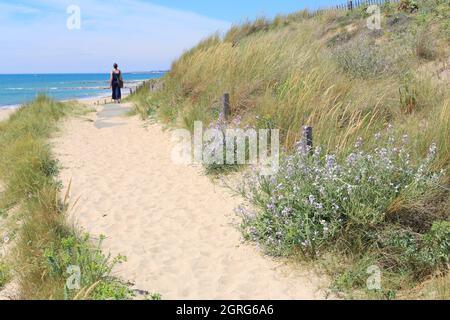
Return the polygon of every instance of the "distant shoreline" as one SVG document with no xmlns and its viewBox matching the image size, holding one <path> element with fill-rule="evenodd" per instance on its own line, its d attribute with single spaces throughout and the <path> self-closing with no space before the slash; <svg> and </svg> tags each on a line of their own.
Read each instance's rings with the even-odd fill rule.
<svg viewBox="0 0 450 320">
<path fill-rule="evenodd" d="M 108 80 L 103 80 L 100 82 L 97 80 L 93 80 L 88 77 L 86 80 L 82 80 L 70 87 L 58 86 L 61 84 L 54 84 L 55 88 L 49 90 L 48 96 L 57 101 L 65 102 L 66 101 L 75 100 L 84 101 L 82 100 L 102 99 L 107 98 L 110 94 Z M 14 88 L 3 88 L 3 91 L 12 93 L 12 95 L 17 95 L 18 99 L 8 99 L 11 101 L 6 101 L 0 102 L 0 110 L 16 109 L 21 106 L 34 100 L 40 90 L 39 91 L 36 87 L 24 85 L 18 82 L 9 85 Z M 126 75 L 134 75 L 134 78 L 130 76 L 131 79 L 125 79 L 125 86 L 122 90 L 123 95 L 127 95 L 141 85 L 146 81 L 153 79 L 150 75 L 163 75 L 163 72 L 157 71 L 151 72 L 128 72 L 123 74 Z M 58 90 L 66 91 L 66 95 L 58 97 Z M 87 95 L 79 95 L 82 90 L 86 91 Z M 22 97 L 24 91 L 29 96 L 25 97 Z M 13 102 L 13 100 L 21 100 L 22 98 L 23 102 Z M 28 75 L 19 75 L 22 77 L 31 77 Z M 47 94 L 45 90 L 42 90 L 43 94 Z M 94 74 L 86 74 L 91 77 Z M 56 91 L 56 97 L 52 95 Z M 100 75 L 108 75 L 103 73 Z M 66 74 L 70 76 L 74 74 Z M 143 75 L 142 79 L 139 75 Z M 92 93 L 88 91 L 92 89 Z M 21 88 L 16 88 L 13 86 L 19 87 Z M 12 75 L 13 77 L 18 75 Z M 0 91 L 2 91 L 1 86 Z M 41 85 L 45 86 L 46 84 Z"/>
<path fill-rule="evenodd" d="M 71 101 L 76 101 L 86 106 L 94 106 L 100 104 L 105 100 L 111 99 L 112 98 L 108 95 L 109 96 L 103 95 L 99 96 L 97 96 L 82 98 L 75 99 L 59 100 L 58 101 L 63 103 Z M 8 119 L 10 115 L 14 113 L 20 106 L 24 105 L 23 103 L 22 105 L 8 106 L 4 107 L 0 106 L 0 122 Z M 125 92 L 123 95 L 123 98 L 127 97 L 130 94 Z"/>
<path fill-rule="evenodd" d="M 102 95 L 97 95 L 89 97 L 78 98 L 68 99 L 54 99 L 61 102 L 77 101 L 87 106 L 93 106 L 101 104 L 106 100 L 111 99 L 111 95 L 100 94 Z M 22 103 L 24 104 L 10 105 L 0 106 L 0 122 L 8 119 L 10 115 L 16 111 L 19 107 L 27 103 Z M 127 82 L 133 84 L 130 86 L 126 86 L 123 90 L 122 94 L 122 98 L 126 98 L 130 93 L 130 88 L 134 91 L 137 87 L 141 85 L 149 79 L 143 80 L 133 80 Z"/>
<path fill-rule="evenodd" d="M 0 76 L 13 76 L 18 75 L 22 76 L 39 75 L 85 75 L 96 74 L 100 74 L 104 75 L 105 74 L 109 74 L 109 72 L 86 72 L 74 73 L 68 72 L 70 73 L 0 73 Z M 123 72 L 123 74 L 160 74 L 169 72 L 171 70 L 161 70 L 159 71 L 137 71 Z"/>
<path fill-rule="evenodd" d="M 64 103 L 64 102 L 75 101 L 83 102 L 98 101 L 111 98 L 110 97 L 110 95 L 107 95 L 103 94 L 101 95 L 97 95 L 88 97 L 78 98 L 69 99 L 65 99 L 59 100 L 61 99 L 55 99 L 56 101 Z M 13 111 L 17 109 L 23 105 L 25 105 L 30 102 L 25 103 L 13 105 L 7 105 L 1 106 L 0 104 L 0 112 L 12 110 Z M 129 95 L 129 92 L 123 92 L 122 95 L 123 99 Z M 123 88 L 126 89 L 130 89 L 128 86 L 127 88 Z"/>
</svg>

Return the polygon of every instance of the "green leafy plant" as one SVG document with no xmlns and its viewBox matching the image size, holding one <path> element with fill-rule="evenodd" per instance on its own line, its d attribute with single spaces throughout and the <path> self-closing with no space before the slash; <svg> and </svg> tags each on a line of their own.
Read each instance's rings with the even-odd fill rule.
<svg viewBox="0 0 450 320">
<path fill-rule="evenodd" d="M 407 81 L 399 88 L 400 104 L 401 111 L 407 114 L 411 114 L 412 113 L 416 110 L 417 104 L 417 94 L 416 90 L 412 84 L 412 83 Z"/>
<path fill-rule="evenodd" d="M 125 285 L 117 281 L 109 281 L 107 282 L 103 282 L 96 286 L 92 294 L 92 300 L 128 300 L 133 298 L 135 293 L 131 290 Z"/>
<path fill-rule="evenodd" d="M 153 294 L 149 294 L 146 298 L 146 300 L 153 300 L 155 301 L 162 300 L 162 295 L 158 293 L 151 293 Z"/>
<path fill-rule="evenodd" d="M 116 280 L 110 277 L 110 273 L 115 265 L 126 261 L 125 257 L 119 256 L 112 258 L 103 254 L 101 249 L 102 237 L 96 245 L 93 245 L 88 234 L 86 234 L 80 237 L 72 236 L 61 239 L 59 243 L 53 243 L 45 250 L 44 255 L 47 260 L 47 264 L 48 274 L 57 280 L 58 279 L 67 277 L 67 271 L 70 266 L 78 266 L 80 269 L 80 286 L 84 288 L 88 287 L 95 283 L 99 283 L 92 292 L 92 299 L 115 299 L 120 298 L 125 299 L 131 291 L 125 286 Z M 67 299 L 76 295 L 77 291 L 71 292 L 65 287 L 65 294 Z"/>
<path fill-rule="evenodd" d="M 388 75 L 399 73 L 402 68 L 401 56 L 390 47 L 386 46 L 381 47 L 377 45 L 368 36 L 361 36 L 351 42 L 346 43 L 336 48 L 333 55 L 334 59 L 337 63 L 346 73 L 359 78 L 377 78 Z"/>
<path fill-rule="evenodd" d="M 363 150 L 363 141 L 358 139 L 352 152 L 345 159 L 324 152 L 317 146 L 312 154 L 304 143 L 300 143 L 297 152 L 283 157 L 279 171 L 272 178 L 257 174 L 247 177 L 241 185 L 240 193 L 255 207 L 256 211 L 242 206 L 236 210 L 243 218 L 242 230 L 246 239 L 256 242 L 270 254 L 279 255 L 300 255 L 306 258 L 317 258 L 333 248 L 345 255 L 356 257 L 370 252 L 365 262 L 354 262 L 364 267 L 341 272 L 336 279 L 338 287 L 364 286 L 365 268 L 374 263 L 394 273 L 406 273 L 417 279 L 423 279 L 437 270 L 445 270 L 448 266 L 450 234 L 448 222 L 435 222 L 430 231 L 420 234 L 413 232 L 408 225 L 400 225 L 387 220 L 386 216 L 392 202 L 404 193 L 420 195 L 437 188 L 444 172 L 434 172 L 431 167 L 436 155 L 436 146 L 432 145 L 426 158 L 415 164 L 406 149 L 406 136 L 401 143 L 388 134 L 384 139 L 381 134 L 376 134 L 377 146 L 374 150 Z"/>
<path fill-rule="evenodd" d="M 9 266 L 5 263 L 0 261 L 0 289 L 2 289 L 3 288 L 5 284 L 7 284 L 10 279 L 10 270 Z"/>
</svg>

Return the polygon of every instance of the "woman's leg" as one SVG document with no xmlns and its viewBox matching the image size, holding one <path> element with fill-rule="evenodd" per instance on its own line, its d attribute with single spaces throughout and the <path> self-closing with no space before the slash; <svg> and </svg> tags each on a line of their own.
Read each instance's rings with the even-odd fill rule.
<svg viewBox="0 0 450 320">
<path fill-rule="evenodd" d="M 114 102 L 117 102 L 120 97 L 119 96 L 119 91 L 120 89 L 118 85 L 114 83 L 113 86 L 113 98 Z"/>
</svg>

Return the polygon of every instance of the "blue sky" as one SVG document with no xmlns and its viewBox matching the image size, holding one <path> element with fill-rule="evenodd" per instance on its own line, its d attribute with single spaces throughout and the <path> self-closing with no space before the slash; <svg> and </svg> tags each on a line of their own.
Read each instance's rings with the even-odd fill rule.
<svg viewBox="0 0 450 320">
<path fill-rule="evenodd" d="M 154 0 L 153 3 L 162 5 L 173 8 L 194 11 L 201 14 L 223 20 L 234 22 L 247 18 L 254 18 L 261 15 L 271 16 L 272 17 L 279 13 L 290 13 L 306 7 L 312 9 L 331 4 L 343 3 L 347 0 L 307 0 L 305 1 L 295 0 L 234 0 L 162 0 Z"/>
<path fill-rule="evenodd" d="M 26 0 L 10 1 L 0 0 L 0 73 L 38 73 L 87 72 L 107 72 L 114 61 L 118 62 L 124 71 L 159 70 L 168 69 L 173 61 L 185 50 L 196 44 L 199 40 L 216 31 L 224 32 L 234 23 L 264 15 L 272 17 L 279 13 L 289 13 L 306 7 L 315 8 L 343 2 L 343 0 L 296 1 L 292 0 L 159 0 L 54 0 Z M 66 10 L 71 5 L 76 5 L 80 8 L 81 28 L 73 30 L 67 29 L 67 20 L 70 16 Z"/>
</svg>

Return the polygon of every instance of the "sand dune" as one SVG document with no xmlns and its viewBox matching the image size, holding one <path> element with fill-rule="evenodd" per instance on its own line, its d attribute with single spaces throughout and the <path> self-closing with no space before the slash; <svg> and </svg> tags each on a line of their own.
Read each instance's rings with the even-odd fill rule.
<svg viewBox="0 0 450 320">
<path fill-rule="evenodd" d="M 177 166 L 171 161 L 170 134 L 156 124 L 145 124 L 136 117 L 129 118 L 120 115 L 122 110 L 108 104 L 100 112 L 90 115 L 91 121 L 80 119 L 70 119 L 64 124 L 62 133 L 54 142 L 56 154 L 63 167 L 61 178 L 66 188 L 72 178 L 71 201 L 80 200 L 70 214 L 78 226 L 94 236 L 105 235 L 104 249 L 112 253 L 125 255 L 128 261 L 116 268 L 115 275 L 134 284 L 138 289 L 161 293 L 164 299 L 307 299 L 324 298 L 323 292 L 318 289 L 321 283 L 315 274 L 262 255 L 255 247 L 242 242 L 241 236 L 235 226 L 238 221 L 233 209 L 241 200 L 231 197 L 227 190 L 215 185 L 195 167 Z"/>
</svg>

